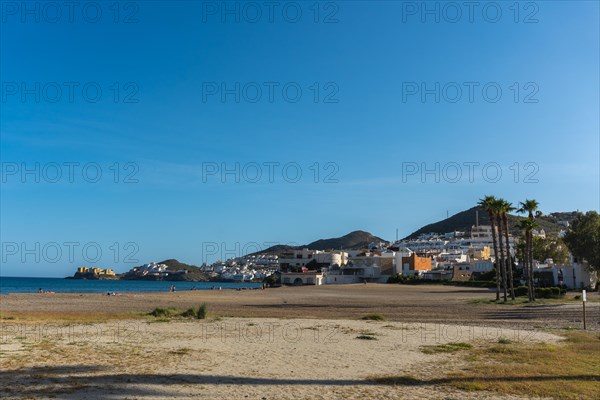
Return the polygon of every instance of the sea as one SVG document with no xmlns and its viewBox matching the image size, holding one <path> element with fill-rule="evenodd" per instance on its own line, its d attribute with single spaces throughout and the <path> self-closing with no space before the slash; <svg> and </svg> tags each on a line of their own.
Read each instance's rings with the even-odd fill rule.
<svg viewBox="0 0 600 400">
<path fill-rule="evenodd" d="M 161 281 L 139 281 L 117 280 L 80 280 L 57 278 L 15 277 L 0 277 L 0 294 L 21 293 L 37 293 L 39 289 L 50 292 L 63 293 L 112 293 L 141 292 L 169 292 L 171 285 L 175 285 L 176 291 L 197 290 L 228 289 L 258 288 L 263 287 L 261 283 L 244 282 L 240 283 L 235 282 L 183 282 Z"/>
</svg>

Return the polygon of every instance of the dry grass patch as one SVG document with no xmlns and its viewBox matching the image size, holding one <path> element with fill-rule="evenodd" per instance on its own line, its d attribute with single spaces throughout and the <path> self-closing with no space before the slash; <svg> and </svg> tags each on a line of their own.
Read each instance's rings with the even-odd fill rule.
<svg viewBox="0 0 600 400">
<path fill-rule="evenodd" d="M 127 320 L 140 319 L 143 315 L 137 312 L 108 312 L 96 310 L 94 312 L 84 311 L 73 312 L 61 311 L 28 311 L 3 315 L 1 319 L 10 323 L 50 323 L 55 324 L 59 323 L 74 324 L 104 323 L 116 320 Z"/>
<path fill-rule="evenodd" d="M 453 342 L 444 344 L 436 345 L 429 345 L 420 347 L 420 351 L 425 354 L 448 353 L 453 353 L 458 351 L 471 349 L 473 346 L 470 344 L 462 342 Z"/>
<path fill-rule="evenodd" d="M 600 399 L 600 339 L 597 334 L 581 332 L 564 333 L 565 339 L 556 345 L 512 343 L 472 349 L 470 355 L 466 358 L 469 362 L 463 372 L 450 375 L 446 383 L 457 388 L 470 391 L 483 390 L 508 394 L 571 399 Z"/>
<path fill-rule="evenodd" d="M 564 333 L 564 339 L 556 344 L 540 343 L 535 344 L 503 341 L 495 344 L 470 347 L 460 343 L 450 343 L 445 345 L 431 346 L 420 350 L 431 351 L 429 354 L 454 352 L 460 350 L 465 350 L 464 360 L 466 364 L 461 364 L 459 371 L 440 378 L 426 378 L 419 379 L 409 375 L 389 376 L 371 376 L 367 380 L 386 385 L 410 386 L 423 385 L 442 385 L 466 391 L 482 391 L 495 392 L 502 395 L 511 395 L 573 400 L 595 400 L 600 398 L 600 335 L 581 331 Z"/>
<path fill-rule="evenodd" d="M 527 297 L 518 297 L 514 300 L 509 299 L 505 302 L 502 300 L 497 300 L 489 298 L 475 298 L 466 300 L 467 304 L 484 305 L 496 305 L 515 306 L 532 307 L 549 304 L 556 305 L 566 305 L 576 303 L 581 303 L 581 299 L 576 296 L 565 295 L 565 296 L 558 298 L 536 298 L 535 301 L 529 301 Z M 588 302 L 600 302 L 600 299 L 588 299 Z"/>
<path fill-rule="evenodd" d="M 372 314 L 370 314 L 365 316 L 361 318 L 362 320 L 373 321 L 384 321 L 386 320 L 384 316 L 380 314 L 376 313 Z"/>
<path fill-rule="evenodd" d="M 183 347 L 181 348 L 169 351 L 168 353 L 170 354 L 177 355 L 183 355 L 188 354 L 192 352 L 192 349 L 185 347 Z"/>
</svg>

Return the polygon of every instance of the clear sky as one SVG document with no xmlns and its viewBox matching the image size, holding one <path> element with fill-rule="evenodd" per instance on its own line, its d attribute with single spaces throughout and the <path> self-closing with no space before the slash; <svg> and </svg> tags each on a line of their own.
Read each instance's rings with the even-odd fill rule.
<svg viewBox="0 0 600 400">
<path fill-rule="evenodd" d="M 2 91 L 0 124 L 2 173 L 1 206 L 2 276 L 66 276 L 78 265 L 114 267 L 120 272 L 142 263 L 170 258 L 198 264 L 276 243 L 301 244 L 362 229 L 391 241 L 399 228 L 401 238 L 426 224 L 473 206 L 484 194 L 494 194 L 515 203 L 531 197 L 539 201 L 543 212 L 599 209 L 599 4 L 595 1 L 496 2 L 479 2 L 470 9 L 461 2 L 407 2 L 380 1 L 294 2 L 227 2 L 184 1 L 84 2 L 71 9 L 59 2 L 2 2 L 0 65 Z"/>
</svg>

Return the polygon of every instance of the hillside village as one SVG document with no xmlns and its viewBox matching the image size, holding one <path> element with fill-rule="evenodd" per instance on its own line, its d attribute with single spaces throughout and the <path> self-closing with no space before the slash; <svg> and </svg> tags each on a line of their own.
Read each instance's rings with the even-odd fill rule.
<svg viewBox="0 0 600 400">
<path fill-rule="evenodd" d="M 444 234 L 422 234 L 415 239 L 408 239 L 391 242 L 372 242 L 365 249 L 343 250 L 313 250 L 306 248 L 279 251 L 278 254 L 264 254 L 239 257 L 202 266 L 203 272 L 219 274 L 222 279 L 238 281 L 262 280 L 270 276 L 277 276 L 277 281 L 285 285 L 311 285 L 365 283 L 369 282 L 385 283 L 398 276 L 429 281 L 450 281 L 459 282 L 485 280 L 491 280 L 488 275 L 494 270 L 494 258 L 492 242 L 492 230 L 490 225 L 474 225 L 470 232 L 451 232 Z M 534 263 L 539 286 L 561 286 L 568 288 L 595 287 L 597 278 L 588 271 L 585 265 L 572 262 L 565 265 L 555 264 L 551 258 Z M 510 255 L 515 257 L 515 240 L 510 236 Z M 543 237 L 546 233 L 542 230 L 534 233 L 538 236 Z"/>
<path fill-rule="evenodd" d="M 404 239 L 389 242 L 363 231 L 356 231 L 339 238 L 320 240 L 304 246 L 275 246 L 261 252 L 218 261 L 198 267 L 170 260 L 138 266 L 123 274 L 115 276 L 114 271 L 88 268 L 79 268 L 74 278 L 93 279 L 96 272 L 96 279 L 115 278 L 129 280 L 264 282 L 270 285 L 319 285 L 365 283 L 380 283 L 404 281 L 444 281 L 470 283 L 493 281 L 495 257 L 493 243 L 492 226 L 479 224 L 479 220 L 488 221 L 476 207 L 426 227 L 462 226 L 469 221 L 475 222 L 468 230 L 455 230 L 445 233 L 423 232 L 423 228 Z M 537 286 L 545 287 L 556 286 L 567 288 L 595 288 L 597 276 L 570 256 L 567 262 L 556 262 L 552 259 L 534 260 L 534 274 Z M 546 227 L 559 237 L 563 235 L 570 221 L 558 219 L 569 213 L 563 213 L 557 216 L 546 216 Z M 516 271 L 520 269 L 517 248 L 519 240 L 518 235 L 508 234 L 509 255 L 515 262 Z M 546 230 L 541 227 L 533 232 L 534 237 L 546 238 Z M 525 284 L 525 274 L 521 273 L 520 284 Z"/>
</svg>

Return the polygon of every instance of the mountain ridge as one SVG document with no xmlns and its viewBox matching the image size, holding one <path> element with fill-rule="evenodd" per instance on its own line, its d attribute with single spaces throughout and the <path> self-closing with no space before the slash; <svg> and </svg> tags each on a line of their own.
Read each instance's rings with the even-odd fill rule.
<svg viewBox="0 0 600 400">
<path fill-rule="evenodd" d="M 425 225 L 404 238 L 404 240 L 417 238 L 420 234 L 427 233 L 437 233 L 441 234 L 456 231 L 461 231 L 470 232 L 472 226 L 477 224 L 477 218 L 479 225 L 490 225 L 489 215 L 482 207 L 476 206 L 471 208 L 457 213 L 445 219 Z M 557 235 L 561 229 L 567 229 L 558 222 L 563 221 L 571 222 L 577 214 L 576 210 L 571 212 L 555 212 L 545 215 L 536 216 L 536 222 L 539 226 L 538 230 L 543 228 L 546 234 Z M 520 234 L 520 230 L 518 226 L 519 221 L 525 217 L 518 215 L 509 214 L 508 217 L 509 230 L 511 234 L 516 235 Z"/>
<path fill-rule="evenodd" d="M 373 235 L 369 232 L 360 230 L 356 230 L 340 237 L 321 239 L 312 242 L 306 245 L 295 246 L 283 245 L 275 245 L 259 252 L 253 253 L 251 255 L 279 252 L 291 250 L 298 250 L 306 248 L 310 250 L 325 250 L 350 249 L 352 250 L 366 248 L 370 242 L 386 242 L 386 240 Z"/>
</svg>

